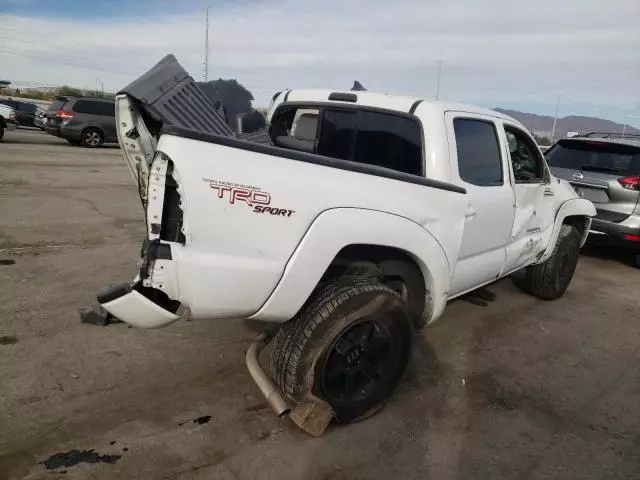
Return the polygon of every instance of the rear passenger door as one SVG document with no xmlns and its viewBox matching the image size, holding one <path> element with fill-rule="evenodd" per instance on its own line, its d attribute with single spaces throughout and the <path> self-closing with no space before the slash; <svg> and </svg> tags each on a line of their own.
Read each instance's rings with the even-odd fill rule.
<svg viewBox="0 0 640 480">
<path fill-rule="evenodd" d="M 506 247 L 509 243 L 514 217 L 514 194 L 509 179 L 509 167 L 501 146 L 499 130 L 501 126 L 493 117 L 463 112 L 447 112 L 445 116 L 450 155 L 451 175 L 454 182 L 466 188 L 469 201 L 463 237 L 450 293 L 451 298 L 498 278 L 506 260 Z"/>
<path fill-rule="evenodd" d="M 105 142 L 110 143 L 114 143 L 118 141 L 117 134 L 115 116 L 115 104 L 110 102 L 95 102 L 97 103 L 96 107 L 99 113 L 101 127 L 105 135 Z"/>
<path fill-rule="evenodd" d="M 36 109 L 36 105 L 30 103 L 24 102 L 16 102 L 18 108 L 19 114 L 17 113 L 21 125 L 33 127 Z"/>
</svg>

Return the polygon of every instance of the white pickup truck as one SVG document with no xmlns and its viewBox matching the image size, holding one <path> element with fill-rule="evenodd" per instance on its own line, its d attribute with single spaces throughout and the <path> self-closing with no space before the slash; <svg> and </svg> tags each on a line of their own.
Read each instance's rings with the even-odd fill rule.
<svg viewBox="0 0 640 480">
<path fill-rule="evenodd" d="M 6 130 L 11 131 L 17 128 L 16 114 L 14 109 L 4 104 L 0 103 L 0 140 L 2 140 L 4 136 Z"/>
<path fill-rule="evenodd" d="M 148 230 L 137 277 L 130 283 L 107 289 L 97 296 L 101 306 L 117 318 L 139 327 L 160 327 L 187 315 L 194 319 L 250 318 L 276 327 L 269 377 L 257 363 L 257 352 L 270 340 L 266 334 L 251 346 L 247 358 L 250 372 L 277 413 L 290 412 L 296 423 L 318 434 L 332 417 L 344 424 L 376 410 L 392 392 L 407 366 L 413 330 L 436 320 L 452 299 L 524 268 L 519 287 L 545 301 L 561 297 L 570 283 L 595 210 L 591 202 L 578 198 L 569 184 L 552 176 L 531 134 L 516 120 L 489 109 L 360 91 L 292 90 L 275 95 L 268 113 L 270 145 L 173 126 L 159 127 L 127 93 L 116 97 L 116 113 L 122 150 L 140 186 Z"/>
</svg>

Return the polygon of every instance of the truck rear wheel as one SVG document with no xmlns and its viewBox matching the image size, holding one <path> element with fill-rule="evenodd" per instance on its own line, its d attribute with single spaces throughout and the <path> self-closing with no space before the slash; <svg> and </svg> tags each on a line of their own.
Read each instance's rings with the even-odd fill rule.
<svg viewBox="0 0 640 480">
<path fill-rule="evenodd" d="M 274 340 L 271 358 L 272 379 L 288 398 L 296 402 L 312 401 L 319 398 L 331 406 L 336 420 L 340 423 L 349 423 L 376 412 L 395 389 L 406 368 L 410 353 L 412 330 L 411 318 L 406 305 L 397 293 L 375 279 L 361 279 L 342 282 L 325 288 L 303 308 L 299 316 L 283 325 Z"/>
<path fill-rule="evenodd" d="M 523 277 L 514 276 L 514 284 L 526 292 L 545 300 L 554 300 L 562 296 L 570 283 L 576 268 L 580 252 L 580 244 L 581 236 L 579 231 L 573 226 L 564 223 L 561 228 L 553 253 L 546 261 L 540 264 L 531 266 L 526 268 Z"/>
</svg>

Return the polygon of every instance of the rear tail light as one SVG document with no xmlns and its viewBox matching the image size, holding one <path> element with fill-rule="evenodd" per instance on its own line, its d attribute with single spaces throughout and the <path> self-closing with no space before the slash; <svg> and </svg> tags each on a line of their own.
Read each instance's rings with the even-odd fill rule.
<svg viewBox="0 0 640 480">
<path fill-rule="evenodd" d="M 640 235 L 626 234 L 623 235 L 624 239 L 632 241 L 636 241 L 640 242 Z"/>
<path fill-rule="evenodd" d="M 62 119 L 70 119 L 74 117 L 73 113 L 65 112 L 63 110 L 59 110 L 55 112 L 55 116 L 56 116 Z"/>
<path fill-rule="evenodd" d="M 629 176 L 625 177 L 618 178 L 618 181 L 622 187 L 628 190 L 640 190 L 640 176 Z"/>
</svg>

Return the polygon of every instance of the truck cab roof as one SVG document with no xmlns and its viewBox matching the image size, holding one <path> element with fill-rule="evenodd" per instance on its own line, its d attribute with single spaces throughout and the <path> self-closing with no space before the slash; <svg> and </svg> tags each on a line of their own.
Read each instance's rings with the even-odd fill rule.
<svg viewBox="0 0 640 480">
<path fill-rule="evenodd" d="M 362 107 L 383 109 L 408 114 L 413 114 L 419 109 L 424 112 L 439 113 L 453 110 L 485 115 L 508 120 L 518 123 L 515 119 L 496 111 L 486 108 L 452 102 L 437 101 L 415 96 L 409 96 L 362 91 L 317 89 L 293 89 L 276 94 L 268 113 L 269 121 L 277 107 L 284 103 L 302 103 L 348 105 L 357 105 Z"/>
</svg>

